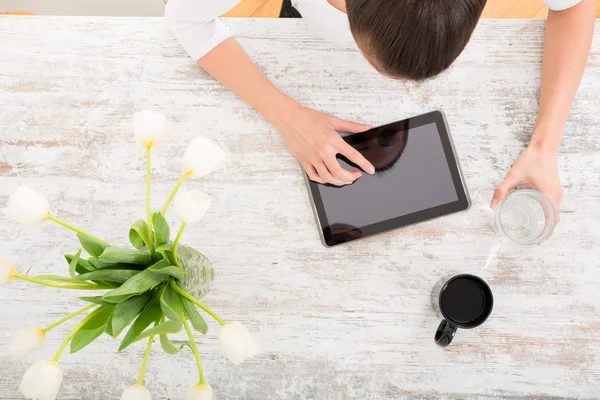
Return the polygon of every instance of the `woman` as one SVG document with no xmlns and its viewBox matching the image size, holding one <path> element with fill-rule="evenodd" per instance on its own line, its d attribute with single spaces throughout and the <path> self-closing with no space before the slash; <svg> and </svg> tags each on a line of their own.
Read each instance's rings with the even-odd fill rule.
<svg viewBox="0 0 600 400">
<path fill-rule="evenodd" d="M 313 181 L 338 185 L 350 184 L 361 175 L 359 171 L 346 171 L 339 164 L 335 156 L 340 153 L 370 175 L 376 170 L 362 155 L 344 142 L 336 131 L 359 132 L 368 129 L 368 125 L 343 120 L 302 106 L 276 88 L 259 70 L 236 41 L 220 24 L 216 18 L 234 6 L 239 0 L 169 0 L 165 15 L 169 27 L 190 56 L 205 70 L 251 105 L 280 132 L 294 155 L 300 162 Z M 487 0 L 293 0 L 292 4 L 323 38 L 338 41 L 354 40 L 368 61 L 382 74 L 395 79 L 422 80 L 436 75 L 450 66 L 467 44 Z M 503 182 L 496 189 L 490 206 L 495 209 L 512 188 L 520 184 L 527 184 L 546 194 L 558 209 L 562 194 L 557 165 L 557 155 L 565 123 L 585 67 L 593 34 L 595 15 L 595 0 L 544 0 L 551 10 L 547 19 L 539 113 L 529 146 L 519 157 Z"/>
</svg>

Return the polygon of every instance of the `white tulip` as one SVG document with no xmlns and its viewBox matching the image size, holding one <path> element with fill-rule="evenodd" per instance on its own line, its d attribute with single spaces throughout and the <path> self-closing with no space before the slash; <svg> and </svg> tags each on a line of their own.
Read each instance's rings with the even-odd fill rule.
<svg viewBox="0 0 600 400">
<path fill-rule="evenodd" d="M 121 400 L 151 400 L 151 393 L 147 388 L 140 384 L 136 384 L 129 387 L 124 391 L 120 399 Z"/>
<path fill-rule="evenodd" d="M 220 346 L 232 363 L 238 365 L 245 361 L 246 359 L 257 355 L 260 349 L 258 344 L 251 332 L 241 323 L 237 322 L 229 322 L 220 327 L 219 338 Z"/>
<path fill-rule="evenodd" d="M 153 147 L 159 145 L 162 141 L 167 129 L 167 122 L 165 117 L 158 112 L 144 110 L 134 115 L 133 130 L 134 136 L 139 145 L 145 147 Z"/>
<path fill-rule="evenodd" d="M 188 393 L 187 400 L 213 400 L 213 390 L 211 386 L 207 383 L 201 383 L 203 384 L 198 383 L 191 387 Z"/>
<path fill-rule="evenodd" d="M 8 282 L 14 279 L 16 275 L 16 268 L 15 264 L 10 261 L 6 259 L 0 258 L 0 285 Z"/>
<path fill-rule="evenodd" d="M 25 373 L 19 389 L 26 399 L 39 400 L 55 400 L 61 384 L 63 376 L 61 367 L 55 360 L 45 360 L 37 363 L 30 367 Z"/>
<path fill-rule="evenodd" d="M 190 174 L 195 177 L 200 178 L 207 175 L 225 160 L 225 154 L 222 148 L 218 145 L 209 140 L 202 137 L 198 137 L 190 143 L 184 154 L 183 158 L 184 172 Z"/>
<path fill-rule="evenodd" d="M 200 191 L 194 190 L 196 191 L 181 191 L 176 198 L 174 204 L 175 211 L 179 219 L 184 223 L 191 224 L 199 222 L 204 216 L 208 210 L 211 204 L 211 200 L 210 196 Z"/>
<path fill-rule="evenodd" d="M 39 327 L 26 327 L 15 332 L 9 345 L 9 350 L 12 355 L 16 357 L 23 357 L 31 354 L 38 350 L 45 342 L 46 335 L 43 329 Z"/>
<path fill-rule="evenodd" d="M 35 191 L 23 186 L 19 186 L 10 196 L 6 208 L 2 208 L 2 213 L 12 220 L 27 226 L 34 226 L 39 225 L 45 221 L 50 217 L 50 206 L 47 200 Z"/>
</svg>

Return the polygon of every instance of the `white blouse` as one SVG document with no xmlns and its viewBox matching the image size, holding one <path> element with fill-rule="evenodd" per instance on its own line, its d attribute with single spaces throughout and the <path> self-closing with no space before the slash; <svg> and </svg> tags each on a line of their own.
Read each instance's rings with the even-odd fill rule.
<svg viewBox="0 0 600 400">
<path fill-rule="evenodd" d="M 187 52 L 194 60 L 198 60 L 226 39 L 232 35 L 220 22 L 218 17 L 233 8 L 241 0 L 169 0 L 165 12 L 165 17 L 167 24 L 174 35 Z M 350 42 L 354 39 L 351 34 L 347 15 L 334 7 L 326 0 L 292 0 L 293 5 L 316 33 L 324 39 L 335 42 Z M 558 11 L 567 9 L 581 2 L 583 0 L 543 0 L 551 10 Z"/>
</svg>

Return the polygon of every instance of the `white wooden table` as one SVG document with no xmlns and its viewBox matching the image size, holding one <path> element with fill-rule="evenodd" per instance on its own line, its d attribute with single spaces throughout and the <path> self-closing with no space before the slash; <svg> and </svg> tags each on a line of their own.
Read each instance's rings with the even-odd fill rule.
<svg viewBox="0 0 600 400">
<path fill-rule="evenodd" d="M 228 319 L 244 321 L 258 336 L 264 352 L 240 367 L 232 366 L 218 349 L 216 323 L 206 337 L 198 338 L 207 376 L 219 399 L 600 399 L 600 226 L 600 136 L 600 47 L 598 35 L 567 127 L 559 160 L 565 192 L 561 222 L 553 237 L 541 247 L 521 247 L 498 241 L 486 225 L 486 208 L 492 191 L 527 142 L 536 114 L 541 68 L 543 21 L 483 21 L 452 71 L 419 85 L 379 77 L 354 48 L 328 44 L 317 38 L 301 20 L 232 20 L 227 22 L 262 70 L 281 88 L 304 104 L 345 118 L 379 124 L 437 109 L 446 111 L 474 205 L 470 211 L 337 248 L 325 249 L 320 242 L 299 167 L 277 132 L 253 110 L 202 72 L 166 32 L 161 19 L 0 17 L 0 205 L 17 185 L 24 183 L 47 195 L 57 215 L 117 244 L 126 245 L 128 225 L 144 215 L 144 154 L 130 135 L 132 114 L 139 108 L 161 110 L 172 123 L 169 139 L 154 152 L 154 209 L 161 205 L 181 172 L 180 157 L 188 141 L 200 134 L 220 142 L 231 154 L 226 168 L 204 180 L 187 184 L 212 194 L 214 206 L 200 226 L 189 228 L 183 240 L 198 247 L 214 261 L 218 279 L 206 301 Z M 8 333 L 27 324 L 47 325 L 80 305 L 74 293 L 16 283 L 0 287 L 0 399 L 16 399 L 21 374 L 38 357 L 50 356 L 71 327 L 68 323 L 52 332 L 41 355 L 23 361 L 8 357 Z M 105 336 L 78 354 L 62 358 L 65 376 L 59 399 L 112 399 L 136 379 L 145 347 L 142 343 L 117 354 L 116 342 Z M 432 342 L 439 320 L 430 307 L 430 290 L 441 276 L 454 272 L 476 273 L 489 282 L 497 300 L 490 320 L 478 329 L 460 332 L 451 346 L 442 350 Z M 68 273 L 61 254 L 79 249 L 75 236 L 51 224 L 28 231 L 2 218 L 0 232 L 1 254 L 19 261 L 22 267 L 33 265 L 32 273 Z M 151 356 L 146 381 L 156 399 L 181 399 L 195 380 L 195 366 L 190 353 L 168 356 L 157 351 Z"/>
</svg>

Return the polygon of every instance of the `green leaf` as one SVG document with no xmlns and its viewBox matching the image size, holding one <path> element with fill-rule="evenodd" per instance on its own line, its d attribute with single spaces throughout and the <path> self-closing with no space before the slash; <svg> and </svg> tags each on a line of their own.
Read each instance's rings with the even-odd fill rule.
<svg viewBox="0 0 600 400">
<path fill-rule="evenodd" d="M 160 246 L 157 246 L 155 250 L 158 252 L 158 251 L 171 250 L 172 248 L 172 244 L 168 243 L 166 243 Z"/>
<path fill-rule="evenodd" d="M 118 288 L 104 294 L 103 299 L 112 303 L 118 303 L 150 290 L 169 278 L 169 275 L 163 274 L 146 269 L 129 279 Z M 156 264 L 164 263 L 163 259 Z"/>
<path fill-rule="evenodd" d="M 168 319 L 173 320 L 181 321 L 184 317 L 184 313 L 180 295 L 176 293 L 170 285 L 167 285 L 164 290 L 160 298 L 160 302 L 161 308 L 163 312 Z"/>
<path fill-rule="evenodd" d="M 116 307 L 112 317 L 112 336 L 116 338 L 139 314 L 151 300 L 152 294 L 148 292 L 131 298 L 118 304 Z"/>
<path fill-rule="evenodd" d="M 169 242 L 170 236 L 170 229 L 168 224 L 161 212 L 158 212 L 153 214 L 153 220 L 155 236 L 155 243 L 156 247 L 158 247 Z"/>
<path fill-rule="evenodd" d="M 82 250 L 80 249 L 76 254 L 71 261 L 69 265 L 69 273 L 72 278 L 74 278 L 76 274 L 76 268 L 78 265 L 78 264 Z"/>
<path fill-rule="evenodd" d="M 83 248 L 90 255 L 94 257 L 99 257 L 108 246 L 106 242 L 98 239 L 94 239 L 87 236 L 80 234 L 76 234 Z"/>
<path fill-rule="evenodd" d="M 98 270 L 79 275 L 75 278 L 80 281 L 93 280 L 98 280 L 114 282 L 121 283 L 125 282 L 137 274 L 142 273 L 138 270 L 132 270 L 120 269 L 116 270 L 108 269 Z"/>
<path fill-rule="evenodd" d="M 114 309 L 114 306 L 101 306 L 95 310 L 90 314 L 91 318 L 82 326 L 80 330 L 76 332 L 71 341 L 70 348 L 71 354 L 80 350 L 92 342 L 104 332 L 106 324 Z"/>
<path fill-rule="evenodd" d="M 148 234 L 148 225 L 144 219 L 140 219 L 134 223 L 130 229 L 129 234 L 129 239 L 134 248 L 140 249 L 147 245 L 149 241 Z"/>
<path fill-rule="evenodd" d="M 167 243 L 160 246 L 155 249 L 156 253 L 158 253 L 162 256 L 164 260 L 168 262 L 169 265 L 176 265 L 172 252 L 172 245 Z"/>
<path fill-rule="evenodd" d="M 160 306 L 159 299 L 155 296 L 146 306 L 142 312 L 138 316 L 127 332 L 120 345 L 118 350 L 120 351 L 132 344 L 141 333 L 151 324 L 158 321 L 163 315 Z"/>
<path fill-rule="evenodd" d="M 189 342 L 182 343 L 179 347 L 173 344 L 166 334 L 162 334 L 161 336 L 160 334 L 160 341 L 162 349 L 168 354 L 173 355 L 178 353 L 186 346 L 191 348 L 191 346 Z"/>
<path fill-rule="evenodd" d="M 113 246 L 106 248 L 102 254 L 99 258 L 101 260 L 117 263 L 126 263 L 140 265 L 148 265 L 152 263 L 152 258 L 150 252 L 147 250 L 142 250 L 124 249 Z"/>
<path fill-rule="evenodd" d="M 178 333 L 182 328 L 182 323 L 179 321 L 169 320 L 165 322 L 148 329 L 138 336 L 135 340 L 135 342 L 154 335 L 173 334 Z"/>
<path fill-rule="evenodd" d="M 97 270 L 106 269 L 127 269 L 134 270 L 132 269 L 140 270 L 144 269 L 148 266 L 144 265 L 140 265 L 128 264 L 116 262 L 111 262 L 99 259 L 93 258 L 88 259 L 89 263 L 93 266 L 94 270 L 99 269 Z"/>
<path fill-rule="evenodd" d="M 171 265 L 166 265 L 166 261 L 165 259 L 165 264 L 161 265 L 156 265 L 149 268 L 151 271 L 174 277 L 179 280 L 183 280 L 184 278 L 184 272 L 178 267 Z"/>
<path fill-rule="evenodd" d="M 79 258 L 76 268 L 76 272 L 79 274 L 92 271 L 96 269 L 96 268 L 87 261 L 85 259 Z M 72 260 L 76 257 L 73 255 L 65 254 L 64 256 L 68 263 L 71 264 Z"/>
<path fill-rule="evenodd" d="M 78 299 L 88 302 L 100 305 L 107 306 L 113 306 L 114 304 L 108 302 L 102 299 L 102 296 L 82 296 Z"/>
<path fill-rule="evenodd" d="M 108 319 L 105 325 L 105 327 L 104 332 L 109 335 L 109 336 L 114 337 L 113 334 L 112 321 L 114 313 Z"/>
<path fill-rule="evenodd" d="M 185 298 L 181 297 L 182 304 L 186 318 L 190 320 L 195 330 L 205 335 L 208 331 L 208 325 L 204 319 L 198 311 L 196 307 L 192 302 Z"/>
</svg>

